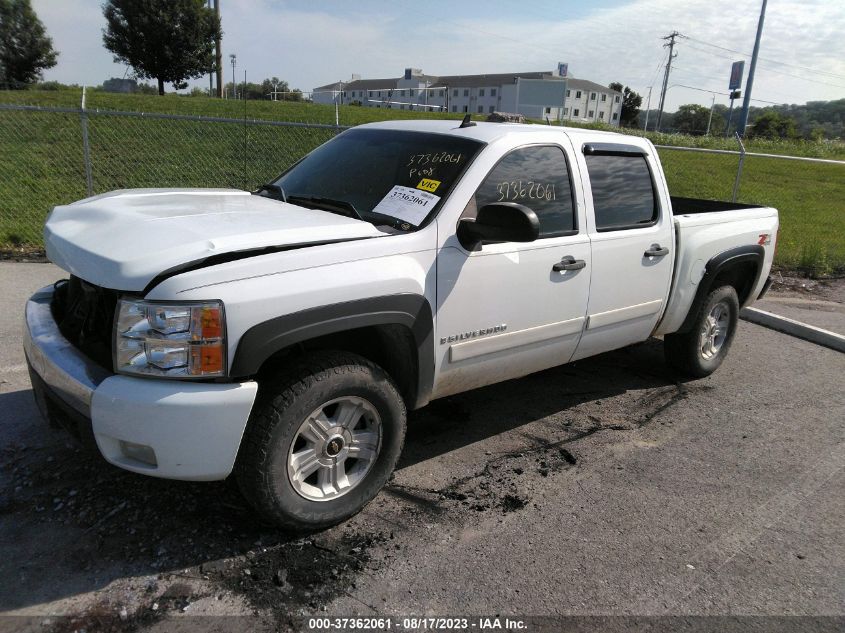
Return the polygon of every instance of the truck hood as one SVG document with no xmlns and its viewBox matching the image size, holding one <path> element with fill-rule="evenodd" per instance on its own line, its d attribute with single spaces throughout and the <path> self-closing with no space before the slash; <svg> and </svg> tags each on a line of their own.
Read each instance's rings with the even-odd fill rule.
<svg viewBox="0 0 845 633">
<path fill-rule="evenodd" d="M 235 190 L 221 189 L 140 189 L 115 191 L 54 208 L 46 221 L 44 233 L 48 258 L 66 271 L 93 284 L 112 289 L 140 291 L 163 272 L 199 263 L 210 258 L 212 262 L 234 253 L 246 254 L 263 249 L 305 246 L 311 244 L 384 236 L 375 227 L 366 222 L 318 210 L 312 210 Z"/>
</svg>

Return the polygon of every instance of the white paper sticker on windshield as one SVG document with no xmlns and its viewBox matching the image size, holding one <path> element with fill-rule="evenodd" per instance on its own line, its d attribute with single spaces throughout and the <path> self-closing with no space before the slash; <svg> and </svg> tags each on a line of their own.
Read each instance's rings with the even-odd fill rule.
<svg viewBox="0 0 845 633">
<path fill-rule="evenodd" d="M 385 196 L 373 210 L 373 212 L 388 215 L 418 226 L 441 198 L 422 190 L 397 185 Z"/>
</svg>

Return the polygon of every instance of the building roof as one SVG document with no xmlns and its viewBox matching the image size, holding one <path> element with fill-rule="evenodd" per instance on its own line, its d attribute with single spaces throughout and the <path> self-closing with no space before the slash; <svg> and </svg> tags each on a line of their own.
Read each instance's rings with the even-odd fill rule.
<svg viewBox="0 0 845 633">
<path fill-rule="evenodd" d="M 623 94 L 620 92 L 612 89 L 606 86 L 601 85 L 591 81 L 582 79 L 568 78 L 567 81 L 567 89 L 574 89 L 586 91 L 613 93 Z"/>
<path fill-rule="evenodd" d="M 436 86 L 477 87 L 497 86 L 516 83 L 516 78 L 533 79 L 560 79 L 551 74 L 550 72 L 541 72 L 507 73 L 446 76 L 441 76 L 437 78 Z"/>
<path fill-rule="evenodd" d="M 322 86 L 317 87 L 313 89 L 314 92 L 327 91 L 336 91 L 340 89 L 340 82 L 334 82 L 336 83 L 329 84 Z"/>
<path fill-rule="evenodd" d="M 508 85 L 516 83 L 517 78 L 529 79 L 560 80 L 564 79 L 546 71 L 533 72 L 483 74 L 444 76 L 422 75 L 413 75 L 413 78 L 431 82 L 430 87 L 435 88 L 445 87 L 468 88 Z M 385 90 L 396 89 L 399 81 L 404 77 L 398 78 L 370 79 L 359 79 L 348 82 L 337 82 L 315 88 L 315 92 L 323 91 L 352 90 Z M 567 83 L 567 88 L 579 90 L 610 93 L 619 93 L 609 88 L 591 81 L 571 77 L 566 79 Z"/>
<path fill-rule="evenodd" d="M 413 79 L 430 82 L 431 87 L 445 87 L 449 86 L 462 87 L 479 87 L 496 86 L 515 83 L 517 78 L 557 80 L 561 79 L 550 72 L 542 71 L 536 72 L 482 74 L 468 75 L 438 76 L 421 74 L 413 75 Z M 342 90 L 384 90 L 395 89 L 404 76 L 398 78 L 370 79 L 360 79 L 348 82 L 338 82 L 314 88 L 314 91 L 327 91 L 340 90 L 342 85 Z"/>
</svg>

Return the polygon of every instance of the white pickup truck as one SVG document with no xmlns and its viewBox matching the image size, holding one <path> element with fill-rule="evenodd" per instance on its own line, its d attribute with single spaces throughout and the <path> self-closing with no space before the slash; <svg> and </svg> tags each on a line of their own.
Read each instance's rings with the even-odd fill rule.
<svg viewBox="0 0 845 633">
<path fill-rule="evenodd" d="M 235 190 L 123 190 L 54 208 L 45 226 L 47 255 L 71 276 L 37 292 L 26 305 L 25 349 L 37 402 L 46 418 L 94 441 L 106 461 L 137 473 L 184 480 L 219 480 L 234 474 L 246 498 L 266 517 L 284 528 L 309 529 L 337 523 L 363 508 L 388 480 L 403 447 L 407 412 L 436 399 L 662 336 L 668 363 L 688 375 L 703 377 L 718 368 L 732 343 L 739 310 L 766 291 L 779 222 L 776 209 L 670 197 L 656 151 L 648 139 L 596 131 L 503 123 L 444 121 L 387 122 L 351 128 L 307 155 L 273 182 L 252 193 Z"/>
</svg>

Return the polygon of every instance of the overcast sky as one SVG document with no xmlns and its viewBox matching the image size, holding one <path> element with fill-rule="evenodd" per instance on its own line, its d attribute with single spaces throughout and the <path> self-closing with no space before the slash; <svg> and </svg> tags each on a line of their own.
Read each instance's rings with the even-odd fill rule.
<svg viewBox="0 0 845 633">
<path fill-rule="evenodd" d="M 710 104 L 711 95 L 692 88 L 726 93 L 731 61 L 746 59 L 746 77 L 762 0 L 535 0 L 528 2 L 413 0 L 376 1 L 221 0 L 224 59 L 236 52 L 238 81 L 246 70 L 250 82 L 276 75 L 304 91 L 358 74 L 365 78 L 399 77 L 407 66 L 435 75 L 553 70 L 559 61 L 568 62 L 571 76 L 606 84 L 619 80 L 645 96 L 653 85 L 652 107 L 656 107 L 666 53 L 662 38 L 674 30 L 681 32 L 667 99 L 669 111 L 684 103 Z M 758 100 L 785 104 L 845 98 L 845 3 L 841 0 L 771 0 L 768 5 L 753 95 Z M 97 86 L 109 77 L 129 76 L 132 70 L 115 63 L 102 45 L 102 0 L 31 0 L 60 54 L 57 66 L 44 74 L 46 79 Z M 231 81 L 231 66 L 225 66 L 226 81 Z M 207 77 L 192 84 L 208 87 Z M 717 102 L 727 103 L 727 98 L 717 94 Z"/>
</svg>

